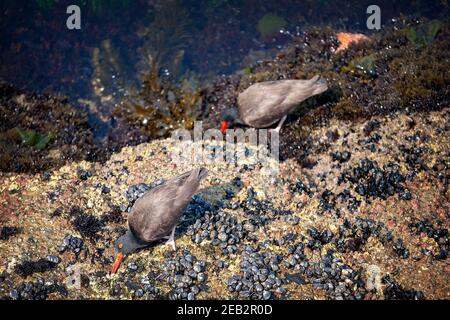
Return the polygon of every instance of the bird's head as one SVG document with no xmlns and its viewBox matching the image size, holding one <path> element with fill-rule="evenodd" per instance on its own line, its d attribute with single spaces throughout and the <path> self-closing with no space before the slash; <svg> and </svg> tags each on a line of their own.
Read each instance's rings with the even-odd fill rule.
<svg viewBox="0 0 450 320">
<path fill-rule="evenodd" d="M 239 124 L 242 123 L 238 112 L 237 109 L 233 108 L 229 108 L 222 111 L 222 112 L 220 116 L 221 122 L 221 126 L 220 131 L 221 129 L 222 134 L 225 134 L 227 129 L 235 125 L 235 124 Z"/>
<path fill-rule="evenodd" d="M 111 273 L 116 273 L 118 269 L 123 258 L 129 254 L 135 251 L 139 248 L 143 246 L 143 245 L 139 243 L 129 229 L 127 232 L 116 240 L 114 245 L 116 253 L 116 258 L 112 268 Z"/>
</svg>

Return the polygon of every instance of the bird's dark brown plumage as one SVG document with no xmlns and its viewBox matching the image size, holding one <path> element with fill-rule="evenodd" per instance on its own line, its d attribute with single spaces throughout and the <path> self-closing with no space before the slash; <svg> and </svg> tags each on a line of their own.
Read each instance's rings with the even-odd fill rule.
<svg viewBox="0 0 450 320">
<path fill-rule="evenodd" d="M 267 127 L 277 122 L 286 115 L 293 111 L 298 104 L 312 96 L 319 94 L 327 90 L 327 83 L 322 79 L 317 75 L 308 80 L 283 80 L 262 82 L 254 84 L 238 95 L 238 103 L 240 119 L 246 125 L 257 128 Z"/>
<path fill-rule="evenodd" d="M 168 242 L 176 250 L 174 236 L 175 228 L 183 211 L 199 187 L 201 180 L 207 176 L 207 169 L 199 167 L 172 179 L 150 190 L 135 202 L 128 217 L 129 228 L 125 234 L 118 238 L 115 242 L 115 247 L 117 255 L 111 271 L 112 274 L 116 273 L 124 256 L 129 254 L 154 242 L 163 238 L 169 238 Z"/>
<path fill-rule="evenodd" d="M 187 205 L 198 188 L 202 179 L 206 176 L 207 172 L 206 168 L 197 168 L 165 182 L 164 184 L 156 187 L 137 200 L 132 208 L 128 218 L 129 227 L 135 237 L 142 242 L 151 242 L 159 240 L 168 235 L 177 224 L 179 220 L 183 210 Z"/>
</svg>

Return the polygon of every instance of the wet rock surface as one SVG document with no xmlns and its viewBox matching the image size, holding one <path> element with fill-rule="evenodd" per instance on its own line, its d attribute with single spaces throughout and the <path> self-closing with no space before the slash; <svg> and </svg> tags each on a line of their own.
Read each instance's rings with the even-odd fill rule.
<svg viewBox="0 0 450 320">
<path fill-rule="evenodd" d="M 0 82 L 0 108 L 1 112 L 0 139 L 0 170 L 4 171 L 25 172 L 40 172 L 64 164 L 68 159 L 79 160 L 88 158 L 93 149 L 93 135 L 88 123 L 87 115 L 71 106 L 65 98 L 34 94 L 21 91 L 4 82 Z M 35 134 L 52 136 L 47 143 L 39 145 L 27 136 L 20 137 L 21 132 L 27 133 L 26 129 Z"/>
<path fill-rule="evenodd" d="M 448 171 L 448 109 L 436 111 L 373 117 L 370 121 L 348 122 L 336 119 L 326 126 L 319 126 L 309 134 L 313 142 L 330 136 L 330 130 L 337 132 L 327 149 L 317 155 L 316 166 L 306 167 L 293 160 L 281 161 L 278 174 L 271 176 L 259 165 L 204 164 L 210 170 L 210 174 L 185 210 L 176 232 L 178 250 L 174 253 L 171 248 L 160 242 L 126 257 L 117 274 L 108 275 L 115 256 L 113 241 L 126 230 L 126 217 L 133 203 L 146 192 L 173 176 L 189 169 L 189 165 L 172 163 L 169 153 L 178 146 L 171 140 L 159 140 L 133 147 L 126 147 L 105 163 L 75 162 L 50 172 L 44 181 L 41 174 L 5 174 L 1 176 L 2 221 L 8 222 L 2 230 L 0 271 L 4 280 L 0 282 L 0 295 L 5 299 L 91 298 L 170 299 L 236 298 L 241 299 L 419 299 L 447 298 L 449 290 L 448 250 Z M 357 143 L 367 135 L 368 127 L 380 135 L 375 152 Z M 399 144 L 424 150 L 413 163 L 420 161 L 421 166 L 411 165 L 410 152 L 399 153 Z M 351 157 L 341 162 L 329 155 L 351 149 Z M 79 270 L 80 286 L 67 285 L 74 269 Z M 411 119 L 415 121 L 415 127 L 406 131 L 398 129 Z M 425 132 L 429 139 L 410 139 L 412 135 Z M 88 179 L 80 179 L 79 170 L 92 172 Z"/>
<path fill-rule="evenodd" d="M 303 79 L 310 78 L 319 73 L 328 80 L 329 90 L 302 103 L 298 109 L 287 118 L 287 125 L 280 139 L 280 154 L 283 159 L 295 158 L 305 166 L 314 165 L 314 160 L 310 154 L 327 147 L 328 143 L 325 139 L 315 144 L 308 134 L 318 123 L 327 123 L 332 116 L 344 120 L 355 121 L 362 118 L 369 120 L 365 129 L 366 136 L 361 138 L 361 143 L 371 150 L 375 150 L 381 137 L 376 130 L 378 125 L 375 119 L 370 123 L 370 117 L 375 114 L 387 114 L 400 110 L 408 112 L 412 110 L 438 110 L 449 105 L 449 79 L 447 71 L 449 62 L 445 49 L 449 31 L 448 24 L 442 23 L 436 37 L 428 45 L 419 47 L 407 39 L 405 32 L 428 23 L 419 19 L 401 18 L 394 19 L 383 28 L 383 32 L 370 35 L 370 40 L 349 46 L 345 51 L 336 52 L 339 42 L 336 36 L 336 31 L 330 28 L 313 28 L 302 31 L 293 36 L 292 43 L 280 50 L 272 60 L 257 61 L 249 67 L 249 72 L 238 75 L 222 76 L 215 81 L 204 98 L 207 102 L 203 120 L 203 127 L 220 128 L 220 115 L 224 109 L 237 106 L 237 95 L 256 82 L 286 79 Z M 369 58 L 374 65 L 375 77 L 360 73 L 360 67 L 356 67 L 350 72 L 344 72 L 345 68 L 356 58 Z M 343 149 L 334 154 L 337 161 L 343 161 L 352 154 L 352 150 Z M 413 122 L 407 122 L 404 127 L 413 126 Z"/>
<path fill-rule="evenodd" d="M 133 143 L 136 133 L 138 142 L 147 141 L 145 137 L 131 130 L 124 124 L 116 132 L 119 137 L 109 137 L 102 141 L 96 141 L 93 128 L 89 121 L 89 112 L 75 107 L 69 103 L 67 97 L 44 94 L 32 93 L 20 90 L 0 79 L 0 170 L 4 172 L 19 172 L 42 173 L 43 181 L 48 178 L 49 170 L 60 167 L 68 162 L 83 160 L 104 162 L 114 152 L 118 151 L 122 146 Z M 88 170 L 77 170 L 79 174 L 79 179 L 84 180 L 88 179 L 92 173 Z"/>
</svg>

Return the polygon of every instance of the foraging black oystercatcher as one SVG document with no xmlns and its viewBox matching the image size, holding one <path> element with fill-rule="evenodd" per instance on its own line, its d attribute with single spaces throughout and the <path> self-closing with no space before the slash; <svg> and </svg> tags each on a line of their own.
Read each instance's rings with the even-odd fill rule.
<svg viewBox="0 0 450 320">
<path fill-rule="evenodd" d="M 244 91 L 238 95 L 238 105 L 239 115 L 235 109 L 227 109 L 222 114 L 222 119 L 221 130 L 223 134 L 230 125 L 234 123 L 243 124 L 257 128 L 262 128 L 270 126 L 279 121 L 279 123 L 275 130 L 279 131 L 288 114 L 294 110 L 299 103 L 315 95 L 322 93 L 328 89 L 327 83 L 317 75 L 308 80 L 284 80 L 260 82 L 252 85 Z"/>
<path fill-rule="evenodd" d="M 206 177 L 208 172 L 206 168 L 199 167 L 172 179 L 154 188 L 149 191 L 136 201 L 131 210 L 128 219 L 128 229 L 126 233 L 116 240 L 115 245 L 117 256 L 112 268 L 111 273 L 115 273 L 119 267 L 121 261 L 124 256 L 131 253 L 140 248 L 148 246 L 151 243 L 164 238 L 168 238 L 167 244 L 172 245 L 173 249 L 176 250 L 174 235 L 176 226 L 183 211 L 199 187 L 201 180 Z"/>
</svg>

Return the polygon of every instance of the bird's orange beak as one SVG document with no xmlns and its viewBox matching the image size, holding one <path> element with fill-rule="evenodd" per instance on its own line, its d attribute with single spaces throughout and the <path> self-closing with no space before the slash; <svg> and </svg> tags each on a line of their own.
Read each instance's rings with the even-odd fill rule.
<svg viewBox="0 0 450 320">
<path fill-rule="evenodd" d="M 119 253 L 118 254 L 112 267 L 111 273 L 114 274 L 116 273 L 118 269 L 123 258 L 123 254 L 121 252 Z"/>
<path fill-rule="evenodd" d="M 230 122 L 226 121 L 222 121 L 221 125 L 221 129 L 220 129 L 223 135 L 224 134 L 225 134 L 230 124 Z"/>
</svg>

